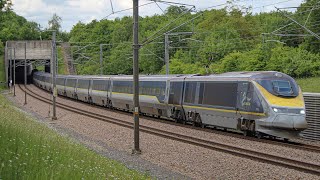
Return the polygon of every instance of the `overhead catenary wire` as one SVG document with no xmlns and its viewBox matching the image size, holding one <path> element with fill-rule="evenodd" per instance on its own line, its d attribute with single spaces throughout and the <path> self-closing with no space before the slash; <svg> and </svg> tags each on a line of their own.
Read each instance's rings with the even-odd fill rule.
<svg viewBox="0 0 320 180">
<path fill-rule="evenodd" d="M 182 3 L 173 2 L 169 1 L 157 0 L 149 0 L 147 1 L 159 2 L 160 3 L 172 5 L 172 4 L 175 5 L 186 6 L 190 6 L 195 7 L 195 5 L 188 4 Z"/>
<path fill-rule="evenodd" d="M 257 41 L 259 40 L 253 39 L 251 41 L 250 37 L 253 38 L 260 36 L 261 35 L 256 35 L 258 36 L 254 36 L 244 37 L 234 38 L 223 40 L 219 40 L 215 42 L 229 42 L 224 45 L 226 45 L 231 44 L 234 40 L 234 44 L 241 43 L 245 43 L 247 44 L 251 42 Z M 294 30 L 293 27 L 289 28 L 284 27 L 279 30 L 278 29 L 279 34 L 273 34 L 276 35 L 280 35 L 283 33 L 281 32 L 285 32 L 289 31 L 288 29 Z M 161 35 L 155 38 L 149 39 L 153 41 L 151 41 L 146 44 L 142 44 L 145 45 L 140 48 L 142 48 L 147 45 L 153 43 L 154 40 L 158 38 L 163 36 L 163 34 L 161 34 Z M 272 3 L 272 5 L 291 1 L 293 0 L 287 0 L 285 1 L 278 2 L 276 3 Z M 161 8 L 157 3 L 159 1 L 153 1 L 162 11 L 163 12 L 164 12 Z M 160 52 L 164 50 L 159 49 L 155 49 L 157 50 L 153 50 L 153 52 Z M 174 29 L 173 30 L 173 31 L 179 29 L 179 27 L 175 27 L 170 30 Z M 196 30 L 194 31 L 198 34 L 204 33 L 206 32 L 197 32 Z M 236 29 L 234 30 L 237 32 L 241 31 L 241 29 Z M 183 24 L 177 25 L 181 27 L 186 24 Z M 245 28 L 246 29 L 242 29 L 244 31 L 250 29 L 250 28 Z M 180 42 L 175 42 L 171 45 L 177 44 Z M 300 28 L 294 28 L 297 30 L 302 29 Z M 261 7 L 266 7 L 269 5 L 265 5 Z M 264 29 L 268 29 L 271 27 L 267 26 L 269 27 Z M 174 48 L 180 48 L 178 47 L 171 47 Z M 287 34 L 287 36 L 290 36 L 290 34 Z M 151 51 L 149 49 L 145 51 Z M 245 40 L 245 39 L 249 39 L 250 40 Z M 168 27 L 167 25 L 164 29 L 167 27 Z M 209 32 L 207 33 L 211 33 L 213 32 Z M 162 43 L 164 42 L 160 42 L 158 43 Z M 157 33 L 161 33 L 161 30 L 160 32 Z M 255 28 L 251 28 L 252 29 L 254 29 Z M 294 34 L 291 35 L 294 36 Z M 300 35 L 303 36 L 303 34 Z M 226 2 L 225 5 L 227 4 Z M 269 6 L 271 5 L 270 3 Z M 313 22 L 308 22 L 311 23 Z M 238 42 L 241 41 L 243 42 Z M 151 54 L 146 54 L 149 55 Z M 214 5 L 213 7 L 215 7 Z M 255 8 L 257 8 L 256 6 Z M 309 12 L 311 12 L 310 10 Z M 286 35 L 285 33 L 284 35 Z M 193 45 L 192 47 L 194 47 Z M 182 46 L 181 48 L 183 48 Z M 228 50 L 227 48 L 226 50 Z"/>
<path fill-rule="evenodd" d="M 128 11 L 134 9 L 132 8 L 126 8 L 128 9 L 124 9 L 117 11 L 113 12 L 101 19 L 102 20 L 106 19 L 110 16 L 117 13 Z M 153 4 L 155 2 L 151 2 L 143 4 L 142 4 L 137 7 L 141 7 L 151 4 Z"/>
</svg>

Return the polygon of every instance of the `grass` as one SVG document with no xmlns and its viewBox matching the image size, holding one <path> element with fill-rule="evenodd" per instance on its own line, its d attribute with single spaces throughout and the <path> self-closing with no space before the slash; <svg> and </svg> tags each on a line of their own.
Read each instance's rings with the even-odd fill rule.
<svg viewBox="0 0 320 180">
<path fill-rule="evenodd" d="M 64 57 L 62 53 L 62 48 L 59 46 L 57 50 L 58 64 L 58 74 L 66 75 L 67 73 L 65 67 L 66 66 L 64 62 Z"/>
<path fill-rule="evenodd" d="M 306 78 L 296 79 L 297 82 L 301 88 L 303 92 L 307 92 L 320 93 L 320 77 L 312 77 L 310 78 Z"/>
<path fill-rule="evenodd" d="M 2 55 L 0 55 L 0 82 L 5 82 L 6 80 L 5 71 L 4 56 Z M 0 84 L 0 90 L 4 89 L 5 87 L 4 85 Z"/>
<path fill-rule="evenodd" d="M 117 162 L 103 157 L 87 149 L 83 146 L 74 142 L 69 139 L 58 134 L 44 125 L 32 119 L 12 106 L 4 96 L 0 95 L 0 179 L 148 179 L 149 177 L 132 170 L 127 169 L 125 166 Z"/>
</svg>

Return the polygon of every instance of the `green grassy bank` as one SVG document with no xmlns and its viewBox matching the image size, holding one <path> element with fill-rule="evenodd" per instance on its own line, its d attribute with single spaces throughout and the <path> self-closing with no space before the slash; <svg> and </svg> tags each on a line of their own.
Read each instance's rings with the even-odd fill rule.
<svg viewBox="0 0 320 180">
<path fill-rule="evenodd" d="M 62 51 L 62 48 L 60 46 L 57 48 L 58 64 L 58 74 L 60 74 L 64 75 L 68 74 L 65 69 L 66 63 L 65 65 L 64 58 Z"/>
<path fill-rule="evenodd" d="M 2 55 L 0 55 L 0 82 L 5 82 L 6 78 L 5 80 L 5 71 L 4 56 Z M 5 88 L 4 85 L 0 84 L 0 90 L 1 90 Z"/>
<path fill-rule="evenodd" d="M 23 113 L 17 110 L 8 102 L 6 98 L 0 95 L 0 179 L 147 179 L 148 177 L 137 172 L 126 168 L 125 166 L 115 161 L 107 159 L 87 149 L 83 146 L 75 143 L 65 137 L 58 134 L 44 125 L 28 117 Z"/>
<path fill-rule="evenodd" d="M 303 92 L 307 92 L 320 93 L 320 77 L 310 77 L 312 78 L 308 78 L 296 79 L 297 82 L 301 88 Z"/>
</svg>

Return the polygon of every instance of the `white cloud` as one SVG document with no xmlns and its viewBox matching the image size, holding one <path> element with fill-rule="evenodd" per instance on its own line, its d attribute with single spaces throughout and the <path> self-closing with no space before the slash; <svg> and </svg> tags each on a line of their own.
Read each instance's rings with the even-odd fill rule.
<svg viewBox="0 0 320 180">
<path fill-rule="evenodd" d="M 107 5 L 105 0 L 66 0 L 66 5 L 69 6 L 70 9 L 77 10 L 75 11 L 86 13 L 84 12 L 95 13 L 100 13 L 105 10 Z"/>
<path fill-rule="evenodd" d="M 53 13 L 57 13 L 63 19 L 62 29 L 69 31 L 78 21 L 89 22 L 94 19 L 101 19 L 112 13 L 112 10 L 110 0 L 53 0 L 55 1 L 47 0 L 13 0 L 13 8 L 16 13 L 23 16 L 29 20 L 39 23 L 43 27 L 47 27 L 48 20 L 52 17 Z M 297 6 L 304 0 L 293 0 L 275 5 L 269 5 L 278 2 L 283 2 L 283 0 L 242 0 L 241 3 L 246 6 L 252 5 L 254 9 L 254 12 L 269 11 L 274 10 L 274 6 L 282 7 Z M 171 2 L 191 4 L 196 6 L 196 10 L 200 10 L 209 7 L 225 3 L 228 0 L 187 0 L 170 0 Z M 141 7 L 139 11 L 141 16 L 157 14 L 163 14 L 162 10 L 154 3 Z M 114 12 L 132 7 L 132 0 L 112 0 Z M 112 19 L 116 17 L 131 16 L 132 14 L 132 9 L 124 12 L 119 13 L 109 16 L 108 19 Z M 158 2 L 158 3 L 164 11 L 169 5 Z M 139 0 L 139 5 L 143 4 L 150 3 L 150 0 Z M 221 6 L 216 8 L 221 8 Z"/>
</svg>

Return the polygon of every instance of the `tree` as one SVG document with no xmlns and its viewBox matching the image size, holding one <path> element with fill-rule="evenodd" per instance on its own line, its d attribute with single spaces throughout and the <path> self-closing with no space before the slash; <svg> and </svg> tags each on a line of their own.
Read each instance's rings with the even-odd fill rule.
<svg viewBox="0 0 320 180">
<path fill-rule="evenodd" d="M 187 12 L 189 10 L 185 7 L 183 6 L 177 7 L 179 6 L 169 6 L 166 11 L 166 13 L 167 15 L 178 16 L 182 14 L 183 13 Z"/>
<path fill-rule="evenodd" d="M 11 0 L 0 0 L 0 10 L 4 10 L 7 11 L 11 10 L 12 5 L 13 5 Z"/>
<path fill-rule="evenodd" d="M 52 17 L 48 22 L 49 28 L 51 30 L 56 30 L 58 32 L 60 31 L 62 20 L 62 18 L 55 13 L 54 13 Z"/>
<path fill-rule="evenodd" d="M 320 32 L 320 28 L 318 24 L 320 20 L 320 14 L 318 0 L 305 0 L 305 2 L 301 4 L 296 13 L 296 18 L 300 23 L 305 24 L 306 27 L 312 31 L 317 34 Z M 319 53 L 320 46 L 319 41 L 316 37 L 312 36 L 311 36 L 303 38 L 304 42 L 302 43 L 302 47 L 314 53 Z M 296 32 L 297 34 L 301 33 L 308 34 L 308 32 L 303 29 L 301 29 L 302 32 Z"/>
</svg>

